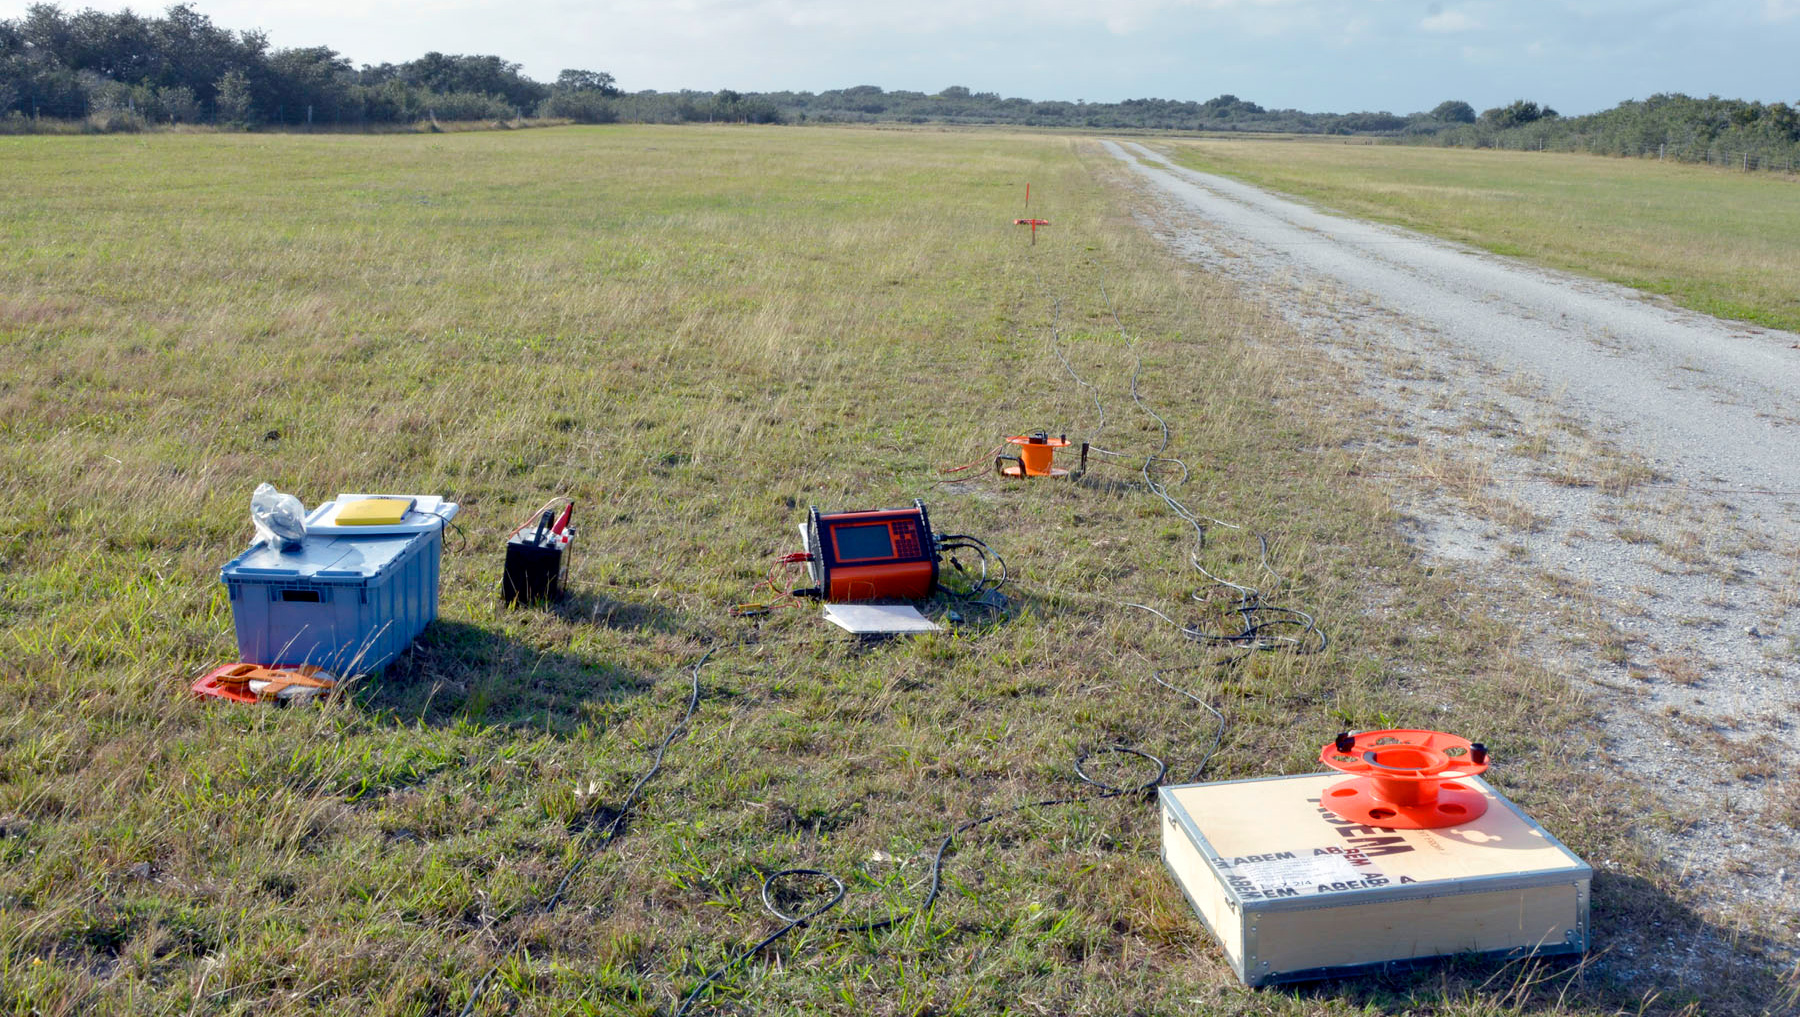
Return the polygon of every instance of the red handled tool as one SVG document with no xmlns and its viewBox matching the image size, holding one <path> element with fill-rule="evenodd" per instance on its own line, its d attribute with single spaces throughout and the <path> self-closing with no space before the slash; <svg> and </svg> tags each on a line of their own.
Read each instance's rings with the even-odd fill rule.
<svg viewBox="0 0 1800 1017">
<path fill-rule="evenodd" d="M 243 663 L 232 663 L 217 668 L 201 676 L 191 687 L 194 693 L 241 703 L 279 702 L 290 689 L 318 689 L 317 695 L 329 697 L 337 682 L 317 666 L 266 666 Z"/>
</svg>

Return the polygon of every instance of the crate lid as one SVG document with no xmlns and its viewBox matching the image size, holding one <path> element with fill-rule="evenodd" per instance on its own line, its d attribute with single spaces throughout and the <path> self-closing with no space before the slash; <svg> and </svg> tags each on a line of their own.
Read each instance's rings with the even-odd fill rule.
<svg viewBox="0 0 1800 1017">
<path fill-rule="evenodd" d="M 1266 909 L 1315 906 L 1321 896 L 1352 889 L 1370 896 L 1402 897 L 1444 892 L 1446 886 L 1472 887 L 1491 880 L 1515 886 L 1589 878 L 1592 870 L 1581 859 L 1478 776 L 1457 780 L 1490 799 L 1490 807 L 1480 818 L 1459 826 L 1427 830 L 1397 830 L 1364 826 L 1336 816 L 1321 806 L 1321 796 L 1344 776 L 1339 772 L 1160 787 L 1158 791 L 1169 820 L 1185 832 L 1235 900 Z"/>
<path fill-rule="evenodd" d="M 308 536 L 297 550 L 284 552 L 261 544 L 252 547 L 221 569 L 221 580 L 246 579 L 366 582 L 377 577 L 424 543 L 422 535 L 409 535 L 354 537 L 330 537 Z"/>
</svg>

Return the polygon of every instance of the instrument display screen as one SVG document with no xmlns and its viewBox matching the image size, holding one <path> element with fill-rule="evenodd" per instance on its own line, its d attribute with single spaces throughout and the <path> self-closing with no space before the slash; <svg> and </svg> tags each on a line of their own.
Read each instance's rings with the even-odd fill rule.
<svg viewBox="0 0 1800 1017">
<path fill-rule="evenodd" d="M 860 525 L 840 525 L 831 528 L 837 559 L 844 562 L 894 558 L 894 550 L 892 534 L 888 522 Z"/>
<path fill-rule="evenodd" d="M 822 596 L 831 602 L 844 603 L 884 599 L 913 600 L 928 598 L 936 588 L 939 562 L 924 502 L 915 499 L 913 507 L 830 513 L 811 508 L 809 522 L 802 530 L 809 558 L 808 569 Z"/>
</svg>

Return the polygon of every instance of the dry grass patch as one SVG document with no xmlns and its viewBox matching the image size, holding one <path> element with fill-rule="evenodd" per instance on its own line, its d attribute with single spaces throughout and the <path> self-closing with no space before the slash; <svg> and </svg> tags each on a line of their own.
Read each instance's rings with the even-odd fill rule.
<svg viewBox="0 0 1800 1017">
<path fill-rule="evenodd" d="M 1665 679 L 1681 685 L 1694 685 L 1704 679 L 1707 668 L 1705 664 L 1689 654 L 1665 654 L 1652 658 L 1651 663 Z"/>
</svg>

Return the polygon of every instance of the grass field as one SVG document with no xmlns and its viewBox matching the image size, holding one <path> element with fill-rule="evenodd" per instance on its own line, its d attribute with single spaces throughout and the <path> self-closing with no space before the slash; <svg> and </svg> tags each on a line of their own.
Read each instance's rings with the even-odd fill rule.
<svg viewBox="0 0 1800 1017">
<path fill-rule="evenodd" d="M 1800 186 L 1794 178 L 1656 161 L 1573 155 L 1303 141 L 1233 141 L 1182 142 L 1170 146 L 1179 161 L 1193 168 L 1230 175 L 1358 216 L 1392 223 L 1665 296 L 1696 312 L 1800 331 L 1800 291 L 1795 242 L 1800 233 Z"/>
<path fill-rule="evenodd" d="M 1230 720 L 1210 778 L 1311 771 L 1319 744 L 1339 729 L 1418 725 L 1482 736 L 1507 763 L 1491 777 L 1600 869 L 1594 915 L 1602 944 L 1719 934 L 1678 882 L 1635 849 L 1612 788 L 1572 776 L 1584 706 L 1518 657 L 1515 635 L 1410 558 L 1379 482 L 1360 481 L 1362 422 L 1310 401 L 1332 370 L 1286 342 L 1278 324 L 1157 251 L 1130 220 L 1113 164 L 1082 141 L 1014 135 L 690 127 L 382 137 L 256 135 L 0 138 L 10 195 L 0 213 L 0 1013 L 456 1014 L 497 964 L 477 1013 L 667 1014 L 700 980 L 779 925 L 756 902 L 761 875 L 790 865 L 830 869 L 849 884 L 842 919 L 907 914 L 923 895 L 928 853 L 956 819 L 1083 790 L 1068 769 L 1079 750 L 1134 743 L 1189 773 L 1213 734 L 1209 716 L 1150 680 L 1163 667 Z M 1462 961 L 1374 978 L 1254 994 L 1239 987 L 1161 867 L 1154 807 L 1124 797 L 1025 811 L 960 839 L 937 908 L 872 934 L 802 929 L 722 978 L 696 1013 L 1491 1014 L 1679 1009 L 1704 997 L 1719 1012 L 1761 1012 L 1780 987 L 1766 977 L 1703 988 L 1691 971 L 1623 980 L 1578 969 Z M 313 504 L 349 489 L 442 492 L 466 510 L 445 560 L 441 617 L 409 654 L 331 708 L 275 711 L 193 702 L 186 683 L 236 652 L 217 568 L 246 545 L 248 492 L 265 479 Z M 907 643 L 857 645 L 801 609 L 732 619 L 812 503 L 831 509 L 901 504 L 924 496 L 939 526 L 986 537 L 1012 565 L 1011 612 Z M 940 483 L 939 466 L 978 459 L 1005 435 L 1043 426 L 1143 456 L 1161 433 L 1128 396 L 1133 363 L 1108 302 L 1142 351 L 1142 393 L 1169 421 L 1192 478 L 1175 492 L 1196 511 L 1247 527 L 1211 529 L 1205 565 L 1318 615 L 1333 644 L 1320 656 L 1258 655 L 1229 670 L 1125 600 L 1222 627 L 1225 603 L 1184 563 L 1193 535 L 1123 467 L 1078 484 Z M 551 611 L 498 605 L 500 547 L 510 527 L 558 493 L 578 499 L 571 599 Z M 710 649 L 699 708 L 617 839 L 598 851 L 601 829 L 682 711 L 690 668 Z M 1027 181 L 1047 228 L 1034 248 L 1013 225 Z M 1071 362 L 1100 395 L 1105 424 L 1050 350 L 1053 320 Z M 592 854 L 553 913 L 541 906 L 572 861 Z M 1254 531 L 1269 535 L 1276 581 L 1261 569 Z"/>
</svg>

